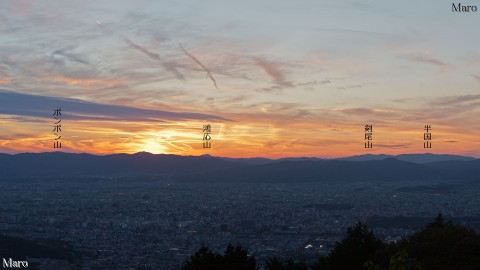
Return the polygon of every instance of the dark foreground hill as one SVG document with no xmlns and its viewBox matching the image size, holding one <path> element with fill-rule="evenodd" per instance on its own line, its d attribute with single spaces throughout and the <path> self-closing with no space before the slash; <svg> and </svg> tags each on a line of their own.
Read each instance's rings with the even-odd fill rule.
<svg viewBox="0 0 480 270">
<path fill-rule="evenodd" d="M 441 213 L 432 223 L 428 224 L 425 228 L 394 243 L 384 243 L 370 230 L 365 223 L 357 222 L 354 226 L 347 228 L 346 235 L 342 240 L 336 243 L 334 248 L 326 255 L 320 255 L 316 262 L 306 264 L 303 254 L 292 254 L 296 260 L 274 257 L 267 260 L 264 270 L 353 270 L 359 269 L 370 270 L 390 270 L 394 269 L 427 270 L 475 270 L 480 269 L 480 257 L 478 253 L 480 249 L 480 236 L 474 231 L 468 228 L 445 221 Z M 228 245 L 223 254 L 214 253 L 203 245 L 198 251 L 185 261 L 182 270 L 232 270 L 236 269 L 257 270 L 255 255 L 247 256 L 248 251 L 239 245 L 235 247 Z"/>
<path fill-rule="evenodd" d="M 60 240 L 48 239 L 41 239 L 33 240 L 10 236 L 0 234 L 0 258 L 7 261 L 11 259 L 15 261 L 19 261 L 26 260 L 28 263 L 28 269 L 79 269 L 79 266 L 82 256 L 91 256 L 91 254 L 84 251 L 79 251 L 74 249 L 71 243 Z M 58 266 L 56 267 L 44 267 L 49 264 Z M 4 268 L 8 268 L 2 260 Z M 63 267 L 58 268 L 59 264 Z M 19 269 L 23 267 L 15 267 Z"/>
</svg>

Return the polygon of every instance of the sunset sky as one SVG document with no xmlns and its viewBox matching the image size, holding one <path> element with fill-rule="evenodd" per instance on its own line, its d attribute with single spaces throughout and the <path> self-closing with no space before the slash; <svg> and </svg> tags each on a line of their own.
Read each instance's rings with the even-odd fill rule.
<svg viewBox="0 0 480 270">
<path fill-rule="evenodd" d="M 443 153 L 480 157 L 480 14 L 452 13 L 451 2 L 440 0 L 410 1 L 280 1 L 276 0 L 250 1 L 40 1 L 6 0 L 0 2 L 0 153 L 57 151 L 53 147 L 54 108 L 62 108 L 62 151 L 99 154 L 147 152 L 155 153 L 241 157 L 263 156 L 272 158 L 306 156 L 329 158 L 362 154 Z M 364 127 L 367 123 L 373 125 L 373 149 L 364 149 Z M 423 126 L 432 125 L 432 149 L 423 149 Z M 202 148 L 203 124 L 211 124 L 211 149 Z"/>
</svg>

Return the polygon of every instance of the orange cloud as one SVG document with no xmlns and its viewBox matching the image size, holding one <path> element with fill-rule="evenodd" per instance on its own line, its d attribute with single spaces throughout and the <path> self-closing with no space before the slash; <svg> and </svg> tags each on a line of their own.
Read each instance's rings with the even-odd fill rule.
<svg viewBox="0 0 480 270">
<path fill-rule="evenodd" d="M 99 154 L 147 152 L 186 155 L 197 155 L 210 154 L 216 156 L 239 157 L 255 157 L 259 156 L 272 158 L 310 156 L 327 158 L 366 154 L 438 153 L 459 154 L 479 156 L 480 143 L 477 139 L 479 130 L 466 123 L 449 124 L 445 118 L 430 122 L 432 126 L 432 149 L 423 149 L 423 119 L 403 119 L 405 112 L 385 111 L 373 108 L 369 110 L 360 108 L 317 111 L 313 110 L 307 116 L 291 117 L 299 109 L 297 104 L 280 104 L 270 103 L 265 113 L 260 110 L 267 103 L 259 103 L 252 107 L 249 113 L 228 114 L 224 116 L 236 121 L 179 119 L 168 122 L 144 121 L 100 121 L 93 119 L 64 119 L 62 129 L 62 151 Z M 0 152 L 36 152 L 53 151 L 53 135 L 50 124 L 33 119 L 12 116 L 2 121 L 3 133 L 0 138 Z M 373 149 L 364 149 L 364 124 L 373 124 Z M 212 125 L 211 141 L 212 148 L 203 148 L 203 123 Z"/>
<path fill-rule="evenodd" d="M 252 119 L 247 123 L 210 123 L 212 127 L 211 139 L 212 149 L 203 148 L 203 131 L 201 122 L 188 121 L 171 124 L 141 123 L 136 124 L 115 122 L 107 125 L 84 121 L 66 121 L 62 134 L 62 151 L 75 152 L 85 152 L 99 154 L 147 152 L 186 155 L 196 155 L 209 154 L 217 156 L 242 157 L 253 157 L 260 156 L 273 158 L 309 156 L 322 157 L 336 157 L 365 154 L 382 154 L 425 153 L 469 154 L 474 149 L 480 149 L 480 143 L 475 142 L 476 134 L 464 133 L 456 133 L 444 127 L 432 125 L 433 145 L 431 149 L 423 149 L 423 130 L 421 126 L 414 128 L 407 126 L 382 125 L 374 124 L 373 149 L 365 149 L 364 144 L 363 123 L 354 124 L 302 122 L 291 125 L 268 124 L 256 122 Z M 0 139 L 0 147 L 1 151 L 34 152 L 52 151 L 53 136 L 48 126 L 38 135 L 11 136 Z M 39 124 L 35 129 L 41 129 Z"/>
<path fill-rule="evenodd" d="M 12 82 L 13 78 L 11 77 L 2 77 L 4 78 L 0 78 L 0 85 L 8 85 Z"/>
<path fill-rule="evenodd" d="M 51 78 L 47 78 L 48 81 L 51 81 L 71 86 L 90 87 L 113 87 L 123 85 L 123 81 L 119 80 L 105 79 L 83 79 L 75 78 L 60 76 L 56 76 Z"/>
</svg>

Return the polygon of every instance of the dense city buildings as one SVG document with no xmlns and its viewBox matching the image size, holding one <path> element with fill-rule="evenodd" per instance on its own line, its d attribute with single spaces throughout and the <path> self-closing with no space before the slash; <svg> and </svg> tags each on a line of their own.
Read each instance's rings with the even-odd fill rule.
<svg viewBox="0 0 480 270">
<path fill-rule="evenodd" d="M 179 269 L 183 262 L 202 245 L 206 245 L 216 252 L 221 252 L 229 243 L 242 245 L 261 262 L 273 256 L 292 258 L 309 262 L 330 251 L 334 244 L 344 236 L 346 228 L 359 220 L 366 222 L 384 242 L 395 241 L 419 229 L 440 212 L 449 218 L 468 227 L 480 228 L 480 185 L 472 184 L 417 186 L 413 183 L 377 184 L 358 182 L 347 185 L 335 183 L 273 184 L 251 183 L 207 184 L 179 183 L 167 179 L 143 178 L 85 178 L 65 179 L 11 179 L 0 182 L 0 234 L 32 239 L 57 239 L 72 243 L 75 250 L 83 257 L 79 269 L 129 269 L 143 265 L 156 269 Z"/>
</svg>

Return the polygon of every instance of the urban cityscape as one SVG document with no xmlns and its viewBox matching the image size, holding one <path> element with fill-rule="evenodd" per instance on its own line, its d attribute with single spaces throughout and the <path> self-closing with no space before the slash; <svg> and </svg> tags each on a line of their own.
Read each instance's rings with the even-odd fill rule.
<svg viewBox="0 0 480 270">
<path fill-rule="evenodd" d="M 316 260 L 320 254 L 327 254 L 338 240 L 344 237 L 346 228 L 357 221 L 365 221 L 384 242 L 395 241 L 420 229 L 439 213 L 478 231 L 480 227 L 480 184 L 435 185 L 430 188 L 415 188 L 415 183 L 393 184 L 373 184 L 366 182 L 358 182 L 347 185 L 336 183 L 282 184 L 243 183 L 211 184 L 176 183 L 165 179 L 109 178 L 64 179 L 25 179 L 21 181 L 1 181 L 0 188 L 2 192 L 1 201 L 0 231 L 4 234 L 30 239 L 55 239 L 70 242 L 82 260 L 73 266 L 61 260 L 49 262 L 54 265 L 58 263 L 62 269 L 130 269 L 145 265 L 154 269 L 180 269 L 186 259 L 204 244 L 216 251 L 221 251 L 229 244 L 240 244 L 249 250 L 260 262 L 274 256 L 297 259 L 308 262 Z"/>
</svg>

